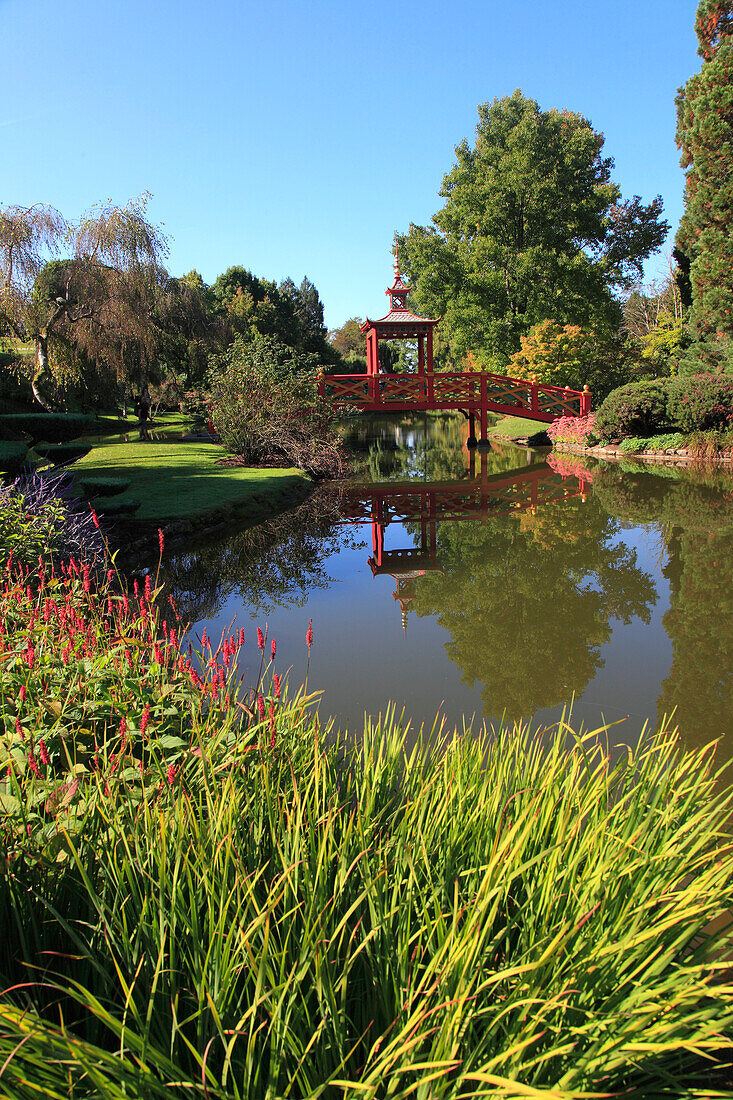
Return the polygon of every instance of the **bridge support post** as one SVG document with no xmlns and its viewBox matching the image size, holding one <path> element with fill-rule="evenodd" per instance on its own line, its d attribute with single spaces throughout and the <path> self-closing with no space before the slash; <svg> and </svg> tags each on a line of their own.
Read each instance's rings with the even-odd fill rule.
<svg viewBox="0 0 733 1100">
<path fill-rule="evenodd" d="M 487 391 L 487 381 L 486 374 L 482 372 L 480 378 L 480 431 L 479 446 L 489 447 L 488 432 L 488 411 L 487 406 L 488 402 Z"/>
<path fill-rule="evenodd" d="M 475 447 L 477 442 L 475 431 L 475 414 L 472 409 L 468 411 L 468 434 L 466 444 L 469 450 Z"/>
</svg>

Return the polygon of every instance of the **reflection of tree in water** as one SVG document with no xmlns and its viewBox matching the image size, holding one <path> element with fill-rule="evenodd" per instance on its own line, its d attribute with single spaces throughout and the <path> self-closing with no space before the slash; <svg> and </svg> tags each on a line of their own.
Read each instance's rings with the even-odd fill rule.
<svg viewBox="0 0 733 1100">
<path fill-rule="evenodd" d="M 621 518 L 662 526 L 668 557 L 664 572 L 670 583 L 671 607 L 662 620 L 673 646 L 673 661 L 658 702 L 659 718 L 676 708 L 675 718 L 687 743 L 704 743 L 721 736 L 727 736 L 726 756 L 733 750 L 733 635 L 729 626 L 733 621 L 733 481 L 729 473 L 718 470 L 673 470 L 624 473 L 613 467 L 602 471 L 594 484 L 605 506 Z"/>
<path fill-rule="evenodd" d="M 184 622 L 195 622 L 214 617 L 222 603 L 233 593 L 237 593 L 245 604 L 252 606 L 252 616 L 270 612 L 274 606 L 290 605 L 303 606 L 312 589 L 325 588 L 332 582 L 325 568 L 326 559 L 349 539 L 348 529 L 341 528 L 338 507 L 339 492 L 324 486 L 312 494 L 299 508 L 225 538 L 185 551 L 173 551 L 165 562 L 165 583 L 175 599 Z"/>
<path fill-rule="evenodd" d="M 444 523 L 438 527 L 437 558 L 446 573 L 421 576 L 413 606 L 419 615 L 434 615 L 452 637 L 445 650 L 462 671 L 464 683 L 481 683 L 483 707 L 487 716 L 527 717 L 539 709 L 560 704 L 583 691 L 602 663 L 599 648 L 611 638 L 610 618 L 628 622 L 635 616 L 647 622 L 657 593 L 651 577 L 638 566 L 635 550 L 611 542 L 619 527 L 593 500 L 568 499 L 543 505 L 536 513 L 499 517 L 483 522 Z"/>
</svg>

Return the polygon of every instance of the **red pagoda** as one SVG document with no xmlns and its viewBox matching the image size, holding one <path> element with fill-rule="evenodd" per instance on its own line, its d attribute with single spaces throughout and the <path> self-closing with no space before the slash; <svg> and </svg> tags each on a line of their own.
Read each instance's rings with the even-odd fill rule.
<svg viewBox="0 0 733 1100">
<path fill-rule="evenodd" d="M 385 292 L 390 299 L 390 308 L 388 314 L 377 320 L 367 319 L 360 327 L 366 338 L 367 374 L 371 376 L 380 374 L 379 359 L 379 340 L 410 339 L 417 339 L 418 360 L 417 375 L 433 374 L 433 329 L 439 320 L 419 316 L 411 312 L 406 303 L 407 296 L 411 288 L 404 281 L 400 272 L 398 252 L 395 246 L 394 282 Z"/>
</svg>

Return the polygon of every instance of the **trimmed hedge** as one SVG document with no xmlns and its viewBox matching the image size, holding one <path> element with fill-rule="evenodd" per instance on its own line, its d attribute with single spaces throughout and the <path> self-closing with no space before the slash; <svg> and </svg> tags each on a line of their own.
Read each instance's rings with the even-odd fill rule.
<svg viewBox="0 0 733 1100">
<path fill-rule="evenodd" d="M 42 442 L 34 444 L 33 449 L 36 454 L 55 465 L 61 465 L 73 462 L 87 454 L 91 450 L 91 446 L 78 443 L 54 443 Z"/>
<path fill-rule="evenodd" d="M 13 441 L 0 441 L 0 472 L 14 475 L 20 472 L 29 459 L 29 454 L 27 445 L 23 442 Z"/>
<path fill-rule="evenodd" d="M 42 440 L 50 442 L 65 442 L 94 430 L 96 426 L 95 417 L 76 413 L 50 413 L 33 412 L 6 414 L 0 417 L 0 422 L 7 428 L 29 434 L 34 441 Z"/>
<path fill-rule="evenodd" d="M 76 481 L 76 485 L 83 496 L 88 499 L 98 496 L 111 497 L 122 493 L 130 487 L 130 480 L 113 476 L 107 477 L 100 476 L 98 477 L 85 477 Z"/>
</svg>

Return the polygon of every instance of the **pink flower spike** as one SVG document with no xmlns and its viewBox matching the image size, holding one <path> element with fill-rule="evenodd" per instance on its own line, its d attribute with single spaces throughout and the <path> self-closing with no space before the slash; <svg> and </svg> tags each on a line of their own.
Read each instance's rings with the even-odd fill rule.
<svg viewBox="0 0 733 1100">
<path fill-rule="evenodd" d="M 312 618 L 309 622 L 308 628 L 306 636 L 306 643 L 309 650 L 310 650 L 313 641 Z"/>
<path fill-rule="evenodd" d="M 25 740 L 25 734 L 22 727 L 21 722 L 19 717 L 16 717 L 16 725 L 15 723 L 16 734 L 19 736 L 21 740 Z"/>
<path fill-rule="evenodd" d="M 28 766 L 32 773 L 38 778 L 40 778 L 40 770 L 34 753 L 32 747 L 28 753 Z"/>
<path fill-rule="evenodd" d="M 19 692 L 19 695 L 21 703 L 25 701 L 26 697 L 27 691 L 26 685 L 21 685 Z"/>
<path fill-rule="evenodd" d="M 265 716 L 265 707 L 263 695 L 260 693 L 257 700 L 258 709 L 260 720 L 264 720 Z"/>
<path fill-rule="evenodd" d="M 275 699 L 279 699 L 281 692 L 281 677 L 277 674 L 273 674 L 273 695 Z"/>
<path fill-rule="evenodd" d="M 258 647 L 262 652 L 264 649 L 264 638 L 262 630 L 258 626 L 257 631 L 257 643 Z"/>
<path fill-rule="evenodd" d="M 152 591 L 151 578 L 148 572 L 145 579 L 145 600 L 150 601 L 152 595 Z"/>
<path fill-rule="evenodd" d="M 276 641 L 273 637 L 271 644 L 271 660 L 275 661 L 276 653 Z"/>
<path fill-rule="evenodd" d="M 167 781 L 170 786 L 173 786 L 176 778 L 177 770 L 174 764 L 169 764 L 166 774 Z"/>
<path fill-rule="evenodd" d="M 42 737 L 39 742 L 39 751 L 41 760 L 44 765 L 48 765 L 50 761 L 45 743 Z"/>
<path fill-rule="evenodd" d="M 164 534 L 162 529 L 158 527 L 158 533 L 159 549 L 161 556 L 164 549 Z"/>
<path fill-rule="evenodd" d="M 99 523 L 97 515 L 94 509 L 90 506 L 91 515 L 95 527 L 99 529 Z"/>
</svg>

